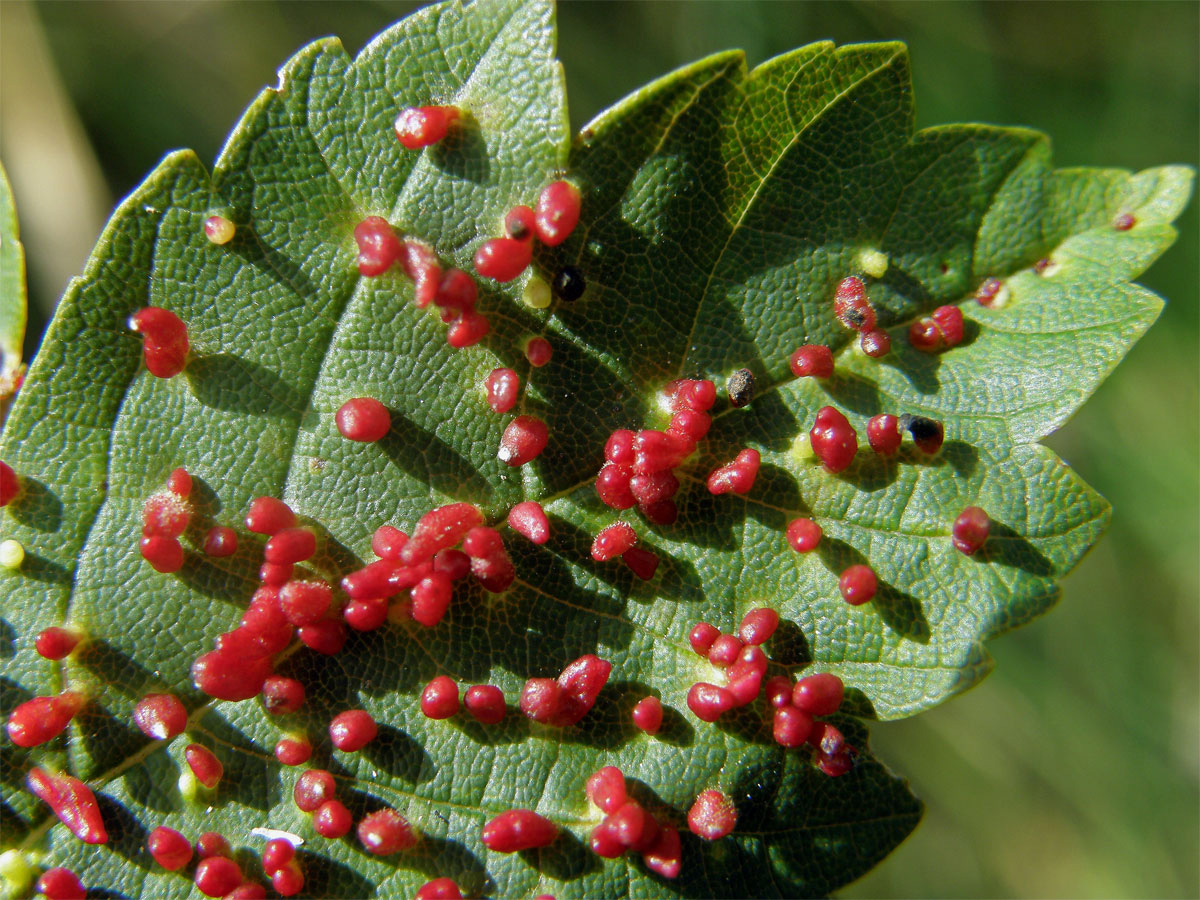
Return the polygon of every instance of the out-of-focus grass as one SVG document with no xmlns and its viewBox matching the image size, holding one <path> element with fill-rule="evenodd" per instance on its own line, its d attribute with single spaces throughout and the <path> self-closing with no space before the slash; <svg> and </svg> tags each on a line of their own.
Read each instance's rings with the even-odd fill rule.
<svg viewBox="0 0 1200 900">
<path fill-rule="evenodd" d="M 1200 467 L 1197 279 L 1200 263 L 1197 203 L 1180 221 L 1181 240 L 1142 281 L 1171 300 L 1161 320 L 1099 393 L 1050 443 L 1115 505 L 1112 529 L 1066 584 L 1064 601 L 1050 616 L 992 644 L 998 670 L 981 687 L 927 715 L 873 729 L 877 751 L 910 779 L 930 808 L 922 828 L 881 867 L 845 892 L 847 896 L 1199 897 L 1200 623 Z M 718 49 L 744 47 L 752 64 L 811 40 L 906 40 L 911 51 L 920 125 L 973 120 L 1034 126 L 1053 135 L 1058 164 L 1142 167 L 1169 162 L 1196 163 L 1200 137 L 1200 5 L 1181 3 L 569 3 L 560 8 L 561 45 L 576 126 L 628 91 L 678 65 Z M 414 3 L 173 3 L 59 2 L 36 5 L 64 80 L 116 197 L 130 190 L 167 149 L 189 145 L 210 161 L 239 113 L 296 47 L 315 37 L 336 32 L 352 51 Z M 45 297 L 63 285 L 31 285 Z M 18 204 L 38 203 L 16 185 Z"/>
</svg>

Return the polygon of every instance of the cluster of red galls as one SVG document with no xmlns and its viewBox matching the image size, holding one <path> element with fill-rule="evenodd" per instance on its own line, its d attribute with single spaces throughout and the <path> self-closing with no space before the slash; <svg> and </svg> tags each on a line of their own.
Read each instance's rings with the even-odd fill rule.
<svg viewBox="0 0 1200 900">
<path fill-rule="evenodd" d="M 887 332 L 879 328 L 876 310 L 868 298 L 866 286 L 859 276 L 847 276 L 836 286 L 833 304 L 835 317 L 845 327 L 860 334 L 860 348 L 868 357 L 879 358 L 890 353 L 891 339 Z M 913 347 L 922 352 L 933 353 L 959 345 L 964 338 L 964 319 L 960 309 L 953 305 L 943 305 L 912 322 L 908 331 L 908 340 Z M 794 352 L 791 361 L 793 372 L 798 376 L 830 377 L 834 369 L 831 350 L 823 345 L 805 345 Z M 980 303 L 987 306 L 1002 286 L 995 278 L 986 282 L 990 294 L 982 289 L 978 297 Z"/>
<path fill-rule="evenodd" d="M 751 610 L 742 620 L 737 635 L 724 634 L 708 622 L 697 623 L 689 634 L 689 641 L 694 651 L 718 668 L 725 669 L 726 686 L 697 681 L 690 689 L 687 700 L 689 708 L 702 721 L 713 722 L 730 710 L 750 705 L 764 690 L 769 704 L 774 709 L 773 736 L 782 747 L 797 748 L 808 743 L 815 747 L 817 765 L 828 775 L 842 775 L 852 767 L 855 749 L 846 743 L 839 730 L 829 723 L 815 721 L 815 717 L 833 715 L 841 705 L 844 689 L 841 679 L 829 672 L 808 676 L 793 685 L 787 676 L 774 676 L 763 683 L 769 661 L 761 646 L 774 634 L 779 622 L 778 613 L 766 607 Z"/>
<path fill-rule="evenodd" d="M 361 274 L 370 278 L 382 275 L 398 263 L 414 285 L 414 298 L 417 308 L 425 308 L 431 303 L 440 308 L 442 321 L 448 324 L 447 343 L 457 349 L 473 346 L 489 333 L 490 325 L 486 317 L 477 310 L 478 288 L 472 277 L 458 267 L 443 270 L 435 252 L 417 239 L 401 240 L 386 219 L 371 215 L 353 229 L 358 251 L 357 264 Z M 474 254 L 475 271 L 481 276 L 508 283 L 520 276 L 532 262 L 534 237 L 547 246 L 555 246 L 565 241 L 578 223 L 582 196 L 573 184 L 559 180 L 547 185 L 539 195 L 536 210 L 520 205 L 510 210 L 504 219 L 505 236 L 486 240 Z M 570 290 L 558 290 L 561 299 L 574 300 L 579 295 Z"/>
<path fill-rule="evenodd" d="M 644 429 L 636 432 L 617 428 L 607 439 L 604 450 L 605 462 L 596 477 L 596 490 L 603 503 L 621 511 L 636 506 L 649 522 L 661 525 L 673 524 L 679 515 L 674 497 L 681 485 L 674 471 L 695 451 L 699 441 L 708 433 L 712 420 L 709 412 L 716 400 L 716 386 L 711 380 L 677 379 L 664 388 L 665 401 L 673 416 L 666 430 Z M 717 468 L 706 479 L 707 488 L 712 494 L 747 493 L 752 487 L 762 461 L 758 451 L 748 448 L 739 452 L 733 461 Z"/>
</svg>

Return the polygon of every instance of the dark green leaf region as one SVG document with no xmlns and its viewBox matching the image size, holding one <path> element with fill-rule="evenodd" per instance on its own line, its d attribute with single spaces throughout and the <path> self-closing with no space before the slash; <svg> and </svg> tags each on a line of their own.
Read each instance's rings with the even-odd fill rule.
<svg viewBox="0 0 1200 900">
<path fill-rule="evenodd" d="M 172 153 L 114 213 L 82 274 L 69 287 L 3 431 L 0 456 L 16 476 L 0 519 L 2 876 L 15 897 L 52 866 L 72 869 L 92 896 L 180 898 L 244 888 L 229 896 L 402 897 L 445 877 L 466 897 L 823 896 L 868 871 L 916 827 L 922 805 L 870 751 L 865 723 L 917 714 L 976 684 L 991 668 L 984 642 L 1043 613 L 1109 519 L 1108 504 L 1038 441 L 1063 424 L 1158 316 L 1162 300 L 1132 282 L 1169 246 L 1191 189 L 1191 170 L 1052 169 L 1047 138 L 1023 129 L 958 124 L 916 132 L 905 47 L 809 45 L 749 70 L 738 52 L 709 57 L 641 89 L 571 136 L 549 3 L 483 0 L 429 7 L 392 27 L 352 59 L 333 38 L 303 48 L 246 112 L 210 171 L 190 151 Z M 156 828 L 224 835 L 228 860 L 166 868 L 147 843 Z M 845 701 L 814 712 L 790 685 L 817 672 L 840 678 Z M 333 806 L 305 813 L 292 794 L 303 771 L 331 772 Z M 601 810 L 584 786 L 605 765 L 619 768 L 630 805 Z M 955 522 L 968 506 L 985 511 L 982 547 L 957 550 Z M 766 643 L 735 640 L 744 615 L 760 607 L 779 615 Z M 805 344 L 826 347 L 831 372 L 797 377 L 792 355 Z M 271 837 L 296 845 L 295 860 L 270 874 L 261 855 Z M 250 505 L 259 496 L 285 500 L 301 529 L 269 537 L 289 516 Z M 487 823 L 514 808 L 542 815 L 519 834 Z M 709 660 L 688 639 L 700 621 L 723 633 Z M 332 718 L 363 709 L 376 725 L 357 720 L 331 738 Z M 162 700 L 134 710 L 151 693 L 179 698 L 179 723 Z"/>
</svg>

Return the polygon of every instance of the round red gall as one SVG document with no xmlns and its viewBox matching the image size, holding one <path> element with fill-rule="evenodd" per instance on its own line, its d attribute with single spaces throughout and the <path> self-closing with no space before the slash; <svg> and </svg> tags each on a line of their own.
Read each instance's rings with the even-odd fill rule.
<svg viewBox="0 0 1200 900">
<path fill-rule="evenodd" d="M 834 363 L 831 350 L 825 345 L 803 345 L 792 353 L 790 360 L 790 369 L 796 377 L 808 377 L 827 378 L 833 375 L 834 369 Z"/>
<path fill-rule="evenodd" d="M 728 796 L 719 791 L 711 789 L 701 793 L 690 809 L 687 817 L 689 829 L 700 838 L 709 841 L 713 841 L 728 835 L 735 829 L 738 815 L 736 807 Z"/>
<path fill-rule="evenodd" d="M 808 518 L 797 518 L 788 523 L 786 534 L 787 541 L 793 550 L 799 553 L 805 553 L 810 552 L 818 546 L 823 534 L 821 526 L 813 520 Z"/>
<path fill-rule="evenodd" d="M 336 748 L 345 752 L 357 752 L 374 740 L 378 733 L 378 726 L 370 714 L 363 710 L 357 709 L 343 712 L 334 717 L 329 726 L 330 740 Z"/>
<path fill-rule="evenodd" d="M 376 399 L 367 397 L 351 398 L 339 408 L 335 416 L 337 428 L 341 435 L 347 439 L 358 442 L 374 442 L 380 440 L 389 432 L 391 425 L 390 413 L 386 406 Z"/>
<path fill-rule="evenodd" d="M 348 833 L 353 825 L 353 817 L 347 808 L 339 800 L 331 799 L 322 803 L 313 815 L 313 829 L 324 838 L 337 839 Z"/>
<path fill-rule="evenodd" d="M 971 506 L 964 509 L 955 520 L 952 529 L 952 542 L 955 548 L 967 555 L 972 555 L 983 546 L 989 535 L 991 524 L 990 516 L 981 508 L 976 506 Z"/>
<path fill-rule="evenodd" d="M 849 567 L 842 573 L 839 579 L 839 589 L 845 601 L 849 604 L 855 606 L 865 604 L 874 598 L 877 588 L 877 578 L 873 570 L 865 564 L 857 564 Z"/>
<path fill-rule="evenodd" d="M 430 719 L 446 719 L 455 715 L 459 709 L 459 698 L 458 687 L 454 680 L 448 676 L 436 676 L 425 687 L 421 696 L 420 706 L 423 714 Z"/>
<path fill-rule="evenodd" d="M 661 702 L 657 697 L 650 696 L 642 699 L 634 707 L 632 713 L 632 719 L 635 726 L 645 733 L 652 735 L 657 734 L 662 725 L 664 712 Z"/>
</svg>

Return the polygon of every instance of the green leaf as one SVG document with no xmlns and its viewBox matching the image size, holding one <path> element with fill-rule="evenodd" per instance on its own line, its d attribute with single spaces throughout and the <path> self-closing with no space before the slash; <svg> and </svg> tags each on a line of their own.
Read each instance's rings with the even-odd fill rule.
<svg viewBox="0 0 1200 900">
<path fill-rule="evenodd" d="M 21 360 L 27 313 L 27 300 L 24 259 L 24 250 L 20 242 L 16 211 L 11 189 L 4 168 L 0 165 L 0 422 L 2 422 L 12 396 L 25 370 Z"/>
<path fill-rule="evenodd" d="M 869 752 L 863 719 L 908 716 L 972 685 L 989 669 L 983 641 L 1044 611 L 1108 518 L 1108 506 L 1036 440 L 1055 428 L 1091 393 L 1156 316 L 1161 301 L 1130 282 L 1174 239 L 1170 224 L 1192 189 L 1188 170 L 1054 172 L 1045 139 L 1034 132 L 969 125 L 912 132 L 912 102 L 904 47 L 809 45 L 747 72 L 741 54 L 721 54 L 668 76 L 615 106 L 571 141 L 549 5 L 494 0 L 427 8 L 384 33 L 353 60 L 331 39 L 304 48 L 248 110 L 210 174 L 190 152 L 172 153 L 115 212 L 82 276 L 70 285 L 0 441 L 23 491 L 0 515 L 0 529 L 27 549 L 21 570 L 3 573 L 1 711 L 71 684 L 94 698 L 64 738 L 30 751 L 0 744 L 4 838 L 121 895 L 185 897 L 191 882 L 156 866 L 143 847 L 152 827 L 223 831 L 257 879 L 258 827 L 300 834 L 307 896 L 411 895 L 427 879 L 450 875 L 472 896 L 784 896 L 825 894 L 866 872 L 916 826 L 921 804 Z M 385 521 L 407 530 L 435 504 L 475 502 L 495 524 L 521 499 L 545 503 L 553 536 L 543 548 L 506 534 L 519 578 L 499 596 L 462 581 L 446 620 L 431 630 L 406 621 L 351 638 L 335 658 L 299 648 L 276 663 L 309 687 L 303 711 L 276 721 L 256 703 L 212 702 L 190 685 L 190 662 L 235 624 L 256 586 L 263 542 L 242 531 L 236 556 L 212 560 L 198 549 L 210 524 L 239 525 L 253 496 L 283 496 L 320 534 L 313 572 L 332 581 L 371 559 L 370 534 Z M 523 284 L 480 286 L 492 333 L 477 348 L 450 350 L 438 316 L 416 308 L 405 276 L 359 277 L 352 228 L 377 214 L 463 269 L 504 215 L 564 170 L 584 188 L 584 217 L 569 242 L 535 257 L 542 276 L 574 263 L 589 282 L 584 299 L 537 312 L 520 303 Z M 829 779 L 801 752 L 781 750 L 758 706 L 706 726 L 686 709 L 691 683 L 720 677 L 687 646 L 688 629 L 703 618 L 730 632 L 752 606 L 779 609 L 785 625 L 767 647 L 782 672 L 835 671 L 850 689 L 841 726 L 862 753 L 852 773 Z M 745 409 L 718 403 L 711 433 L 681 472 L 679 523 L 659 528 L 601 505 L 592 484 L 611 430 L 666 427 L 656 393 L 682 374 L 724 380 L 742 366 L 756 374 L 758 394 Z M 683 874 L 674 882 L 652 875 L 634 855 L 604 862 L 586 848 L 597 815 L 582 793 L 586 776 L 606 763 L 621 766 L 640 800 L 678 826 L 701 789 L 722 788 L 739 804 L 739 830 L 709 846 L 685 833 Z M 597 706 L 577 727 L 548 729 L 511 712 L 500 726 L 422 717 L 417 696 L 434 675 L 502 686 L 513 707 L 522 683 L 593 651 L 615 667 Z M 418 850 L 381 861 L 352 839 L 320 839 L 289 797 L 296 774 L 276 765 L 271 750 L 284 729 L 306 731 L 354 815 L 394 805 L 424 831 Z M 887 461 L 865 449 L 840 477 L 793 456 L 791 444 L 831 402 L 859 428 L 877 411 L 921 413 L 944 421 L 947 445 L 931 460 L 908 448 Z M 196 479 L 185 566 L 176 576 L 157 575 L 138 555 L 142 503 L 180 465 Z M 153 690 L 179 693 L 190 710 L 188 738 L 215 748 L 227 773 L 212 795 L 180 791 L 184 740 L 151 744 L 130 724 L 133 704 Z M 30 765 L 65 767 L 97 788 L 112 840 L 100 849 L 79 844 L 21 786 Z M 861 356 L 830 314 L 832 288 L 870 249 L 887 255 L 888 269 L 869 289 L 895 349 L 881 362 Z M 511 470 L 495 457 L 508 417 L 490 412 L 479 385 L 497 365 L 516 368 L 525 386 L 519 410 L 548 421 L 551 444 L 535 463 Z M 126 317 L 146 304 L 171 308 L 187 322 L 193 350 L 185 374 L 165 381 L 148 375 Z M 486 851 L 478 836 L 485 819 L 509 807 L 534 807 L 566 828 L 552 848 L 508 856 Z M 469 114 L 462 136 L 421 152 L 402 151 L 390 130 L 399 108 L 450 101 Z M 663 560 L 651 582 L 589 556 L 592 535 L 622 517 Z M 970 325 L 964 345 L 934 358 L 913 352 L 903 337 L 911 318 L 942 303 L 961 303 Z M 333 412 L 352 396 L 376 396 L 393 411 L 392 432 L 376 445 L 350 444 L 334 428 Z M 762 451 L 764 466 L 748 497 L 710 496 L 703 478 L 746 445 Z M 364 707 L 384 725 L 380 737 L 357 755 L 332 751 L 324 732 L 333 713 Z M 972 558 L 951 549 L 948 529 L 960 509 L 981 504 L 997 523 L 989 543 Z M 91 640 L 63 665 L 36 656 L 32 636 L 59 621 L 86 629 Z M 790 377 L 788 354 L 807 341 L 836 348 L 837 374 L 823 383 Z M 839 572 L 864 559 L 880 574 L 880 596 L 866 607 L 847 607 L 836 591 Z M 788 519 L 812 515 L 826 531 L 818 552 L 793 554 L 783 536 Z M 656 740 L 634 730 L 628 710 L 650 692 L 671 710 Z M 983 276 L 1004 277 L 1009 303 L 987 310 L 969 299 Z M 201 224 L 219 212 L 239 226 L 232 244 L 210 245 Z M 555 347 L 551 364 L 531 370 L 521 344 L 540 333 Z M 1138 219 L 1129 232 L 1111 227 L 1123 211 Z"/>
</svg>

